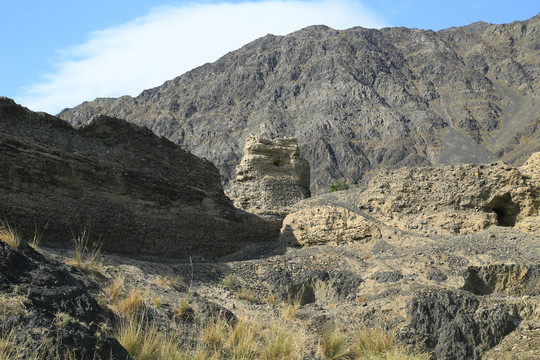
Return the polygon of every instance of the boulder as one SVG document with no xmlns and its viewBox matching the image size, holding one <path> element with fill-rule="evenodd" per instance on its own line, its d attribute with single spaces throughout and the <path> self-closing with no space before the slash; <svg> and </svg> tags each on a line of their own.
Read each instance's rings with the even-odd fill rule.
<svg viewBox="0 0 540 360">
<path fill-rule="evenodd" d="M 313 206 L 296 211 L 285 218 L 280 235 L 280 241 L 296 245 L 315 245 L 330 242 L 336 243 L 360 240 L 373 237 L 379 236 L 380 232 L 375 224 L 361 215 L 339 206 Z"/>
</svg>

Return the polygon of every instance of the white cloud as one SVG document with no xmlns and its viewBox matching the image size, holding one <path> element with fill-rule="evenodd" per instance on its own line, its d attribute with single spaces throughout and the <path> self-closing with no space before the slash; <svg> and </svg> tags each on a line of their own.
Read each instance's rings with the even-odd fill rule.
<svg viewBox="0 0 540 360">
<path fill-rule="evenodd" d="M 282 1 L 206 4 L 195 4 L 178 7 L 157 7 L 147 15 L 123 25 L 92 33 L 88 42 L 61 51 L 62 61 L 58 62 L 55 72 L 44 75 L 42 81 L 26 89 L 24 95 L 15 100 L 33 110 L 55 113 L 66 107 L 72 107 L 86 100 L 92 100 L 96 97 L 112 97 L 139 94 L 142 90 L 160 85 L 164 82 L 207 62 L 215 61 L 221 56 L 267 34 L 284 35 L 310 25 L 324 24 L 337 29 L 344 29 L 356 26 L 377 28 L 385 26 L 385 22 L 357 1 L 335 0 L 309 1 Z"/>
</svg>

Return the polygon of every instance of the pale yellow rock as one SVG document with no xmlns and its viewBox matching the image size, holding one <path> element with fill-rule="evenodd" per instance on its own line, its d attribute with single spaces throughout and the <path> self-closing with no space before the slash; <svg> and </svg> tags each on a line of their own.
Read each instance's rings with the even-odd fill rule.
<svg viewBox="0 0 540 360">
<path fill-rule="evenodd" d="M 303 199 L 310 197 L 310 167 L 308 162 L 300 156 L 297 139 L 291 138 L 266 139 L 251 135 L 246 141 L 243 158 L 236 169 L 237 177 L 226 191 L 236 207 L 279 223 L 278 228 L 286 214 L 285 208 Z"/>
<path fill-rule="evenodd" d="M 290 214 L 284 219 L 279 241 L 297 245 L 313 245 L 322 244 L 330 242 L 350 242 L 380 235 L 380 231 L 376 225 L 371 221 L 358 214 L 341 207 L 331 206 L 316 206 L 303 209 Z"/>
</svg>

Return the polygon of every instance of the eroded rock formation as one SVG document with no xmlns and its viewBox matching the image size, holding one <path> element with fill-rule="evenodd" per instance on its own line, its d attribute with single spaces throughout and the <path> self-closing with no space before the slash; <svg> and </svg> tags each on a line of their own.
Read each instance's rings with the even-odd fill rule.
<svg viewBox="0 0 540 360">
<path fill-rule="evenodd" d="M 286 214 L 284 208 L 310 196 L 310 164 L 300 156 L 297 139 L 283 138 L 270 140 L 255 136 L 251 136 L 247 139 L 244 149 L 244 155 L 236 170 L 237 176 L 235 180 L 227 191 L 227 195 L 234 201 L 235 206 L 255 214 L 280 222 Z"/>
<path fill-rule="evenodd" d="M 103 250 L 130 254 L 181 257 L 199 254 L 207 256 L 223 256 L 255 241 L 273 240 L 276 233 L 267 229 L 266 222 L 253 215 L 235 209 L 223 191 L 218 170 L 208 161 L 200 159 L 164 138 L 154 135 L 150 130 L 114 118 L 99 116 L 86 126 L 76 130 L 62 120 L 42 113 L 38 114 L 16 105 L 11 99 L 0 98 L 0 216 L 29 239 L 37 229 L 46 241 L 69 241 L 83 230 L 90 234 L 91 241 L 102 243 Z"/>
<path fill-rule="evenodd" d="M 508 226 L 539 234 L 540 188 L 538 181 L 538 168 L 535 164 L 540 154 L 536 153 L 521 169 L 503 163 L 481 164 L 470 164 L 438 167 L 404 168 L 392 171 L 383 171 L 373 177 L 366 187 L 324 195 L 303 201 L 292 207 L 291 212 L 285 219 L 280 239 L 289 243 L 308 244 L 327 241 L 345 242 L 377 235 L 386 229 L 396 229 L 402 231 L 415 231 L 423 233 L 456 234 L 468 234 L 478 232 L 493 226 Z M 338 213 L 339 221 L 335 221 Z"/>
</svg>

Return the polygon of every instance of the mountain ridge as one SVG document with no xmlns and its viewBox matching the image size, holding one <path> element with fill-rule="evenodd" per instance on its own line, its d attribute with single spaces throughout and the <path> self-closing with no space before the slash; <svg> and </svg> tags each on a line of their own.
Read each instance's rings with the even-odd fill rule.
<svg viewBox="0 0 540 360">
<path fill-rule="evenodd" d="M 399 28 L 335 30 L 323 25 L 311 26 L 284 36 L 267 35 L 227 54 L 213 63 L 203 65 L 155 88 L 144 90 L 138 97 L 100 98 L 63 111 L 58 116 L 74 125 L 86 124 L 94 115 L 102 114 L 119 117 L 148 128 L 216 164 L 226 186 L 234 177 L 235 166 L 239 163 L 245 139 L 251 134 L 271 138 L 287 136 L 298 138 L 301 151 L 312 166 L 312 192 L 324 192 L 332 179 L 343 178 L 352 183 L 359 183 L 375 169 L 471 162 L 487 163 L 499 159 L 518 164 L 540 148 L 534 140 L 539 138 L 540 118 L 540 62 L 539 49 L 540 15 L 528 20 L 500 25 L 480 23 L 437 31 Z"/>
</svg>

